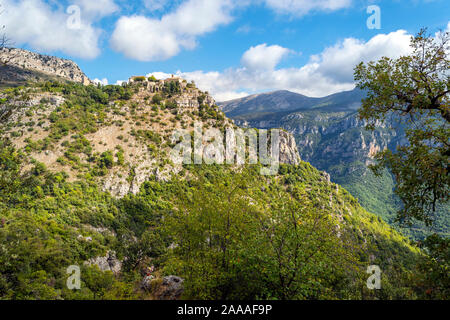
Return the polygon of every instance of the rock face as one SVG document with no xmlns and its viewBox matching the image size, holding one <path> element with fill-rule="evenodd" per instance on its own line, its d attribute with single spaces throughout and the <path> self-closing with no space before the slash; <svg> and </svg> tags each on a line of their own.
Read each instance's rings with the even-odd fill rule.
<svg viewBox="0 0 450 320">
<path fill-rule="evenodd" d="M 84 263 L 87 265 L 97 265 L 101 271 L 110 271 L 117 275 L 118 274 L 120 273 L 122 267 L 122 263 L 116 257 L 116 256 L 115 252 L 111 251 L 109 252 L 108 252 L 106 256 L 102 257 L 96 257 L 89 260 Z"/>
<path fill-rule="evenodd" d="M 280 163 L 287 164 L 296 165 L 300 164 L 301 159 L 298 151 L 297 146 L 295 139 L 293 135 L 285 131 L 280 131 Z"/>
<path fill-rule="evenodd" d="M 140 288 L 146 291 L 151 291 L 152 289 L 152 282 L 154 282 L 155 278 L 153 275 L 148 275 L 144 277 L 140 285 Z"/>
<path fill-rule="evenodd" d="M 91 84 L 90 80 L 82 71 L 75 62 L 68 60 L 46 55 L 43 55 L 21 49 L 11 48 L 0 49 L 0 61 L 2 65 L 0 68 L 0 80 L 4 81 L 13 80 L 26 80 L 27 77 L 32 77 L 31 72 L 36 72 L 65 79 L 71 81 L 81 83 L 85 85 Z M 15 76 L 18 79 L 10 79 Z"/>
<path fill-rule="evenodd" d="M 161 285 L 154 294 L 155 298 L 159 300 L 176 300 L 180 299 L 184 291 L 183 283 L 185 279 L 175 276 L 171 275 L 163 278 L 163 281 Z"/>
</svg>

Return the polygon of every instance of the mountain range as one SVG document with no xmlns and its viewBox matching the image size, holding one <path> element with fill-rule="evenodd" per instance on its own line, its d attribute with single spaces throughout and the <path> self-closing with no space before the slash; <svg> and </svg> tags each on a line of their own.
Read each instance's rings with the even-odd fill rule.
<svg viewBox="0 0 450 320">
<path fill-rule="evenodd" d="M 387 148 L 395 150 L 397 146 L 406 143 L 404 128 L 393 121 L 389 123 L 379 124 L 373 132 L 365 129 L 366 123 L 360 120 L 357 112 L 366 93 L 357 88 L 351 91 L 342 92 L 321 98 L 313 98 L 284 90 L 253 95 L 239 99 L 217 103 L 228 117 L 234 120 L 237 125 L 245 127 L 254 127 L 262 129 L 283 128 L 294 135 L 302 159 L 309 162 L 314 166 L 329 173 L 333 182 L 337 183 L 345 187 L 351 194 L 357 198 L 366 209 L 379 215 L 391 224 L 402 228 L 404 232 L 417 239 L 421 239 L 431 232 L 436 232 L 446 235 L 450 234 L 450 222 L 448 218 L 448 207 L 440 208 L 436 214 L 435 223 L 432 229 L 419 223 L 403 228 L 396 223 L 395 218 L 401 203 L 394 193 L 394 180 L 387 170 L 381 178 L 376 178 L 367 167 L 374 162 L 374 155 L 378 152 Z"/>
</svg>

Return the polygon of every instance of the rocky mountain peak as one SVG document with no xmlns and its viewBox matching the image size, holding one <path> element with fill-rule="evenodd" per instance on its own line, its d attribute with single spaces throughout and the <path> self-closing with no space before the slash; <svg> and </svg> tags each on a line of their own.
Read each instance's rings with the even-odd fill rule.
<svg viewBox="0 0 450 320">
<path fill-rule="evenodd" d="M 71 81 L 88 85 L 92 83 L 90 79 L 86 76 L 76 63 L 70 60 L 47 55 L 44 55 L 22 49 L 12 48 L 2 48 L 0 51 L 0 60 L 1 64 L 0 69 L 0 82 L 20 82 L 32 79 L 38 79 L 43 78 L 38 75 L 60 78 Z"/>
</svg>

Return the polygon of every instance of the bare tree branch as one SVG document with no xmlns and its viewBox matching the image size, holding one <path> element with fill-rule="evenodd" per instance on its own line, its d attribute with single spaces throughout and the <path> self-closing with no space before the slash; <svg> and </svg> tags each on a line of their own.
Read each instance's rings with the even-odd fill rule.
<svg viewBox="0 0 450 320">
<path fill-rule="evenodd" d="M 6 25 L 0 23 L 0 51 L 2 51 L 6 48 L 10 48 L 13 44 L 11 40 L 7 37 L 6 32 Z M 8 64 L 12 57 L 10 55 L 8 59 L 7 57 L 0 58 L 0 66 L 3 66 Z M 5 12 L 2 8 L 2 4 L 0 4 L 0 17 Z"/>
</svg>

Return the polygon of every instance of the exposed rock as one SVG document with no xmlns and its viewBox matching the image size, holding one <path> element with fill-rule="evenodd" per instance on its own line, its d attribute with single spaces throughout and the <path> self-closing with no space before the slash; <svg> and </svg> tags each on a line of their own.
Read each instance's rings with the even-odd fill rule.
<svg viewBox="0 0 450 320">
<path fill-rule="evenodd" d="M 24 116 L 29 107 L 30 107 L 44 103 L 48 106 L 47 111 L 49 113 L 62 104 L 66 100 L 61 96 L 54 94 L 44 93 L 40 93 L 29 97 L 27 100 L 16 99 L 12 99 L 7 102 L 9 103 L 0 104 L 0 121 L 16 122 L 19 118 Z M 0 100 L 2 97 L 0 94 Z"/>
<path fill-rule="evenodd" d="M 289 133 L 284 131 L 280 131 L 280 163 L 295 165 L 301 164 L 300 163 L 301 159 L 297 148 L 296 142 L 292 134 Z"/>
<path fill-rule="evenodd" d="M 132 190 L 131 187 L 130 183 L 124 178 L 119 178 L 117 175 L 111 174 L 104 180 L 103 185 L 103 191 L 106 191 L 119 198 L 121 198 L 128 194 Z"/>
<path fill-rule="evenodd" d="M 117 259 L 116 257 L 116 253 L 113 251 L 109 251 L 106 256 L 102 257 L 98 257 L 92 258 L 85 262 L 86 265 L 97 265 L 101 271 L 110 271 L 114 273 L 115 274 L 119 274 L 121 270 L 122 266 L 122 262 Z"/>
<path fill-rule="evenodd" d="M 175 300 L 180 299 L 184 291 L 184 287 L 183 285 L 184 279 L 176 276 L 171 275 L 163 278 L 163 283 L 159 286 L 154 294 L 155 298 L 159 300 Z"/>
<path fill-rule="evenodd" d="M 82 71 L 75 62 L 69 60 L 46 55 L 43 55 L 21 49 L 11 48 L 0 49 L 0 61 L 3 65 L 0 69 L 0 81 L 20 81 L 26 80 L 33 76 L 32 71 L 62 78 L 71 81 L 81 83 L 85 85 L 91 84 L 90 80 Z M 15 71 L 15 68 L 20 69 Z"/>
<path fill-rule="evenodd" d="M 77 239 L 79 240 L 91 242 L 92 241 L 92 237 L 89 236 L 85 237 L 84 236 L 80 234 L 81 235 L 78 235 Z"/>
<path fill-rule="evenodd" d="M 146 276 L 145 276 L 141 283 L 140 288 L 147 291 L 151 291 L 152 289 L 152 283 L 155 279 L 156 278 L 152 275 L 148 275 Z"/>
<path fill-rule="evenodd" d="M 322 176 L 326 182 L 331 183 L 331 178 L 330 174 L 324 171 L 322 172 L 321 173 Z"/>
</svg>

